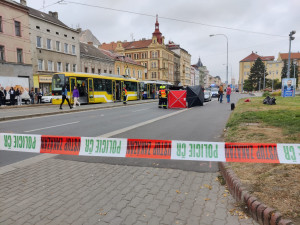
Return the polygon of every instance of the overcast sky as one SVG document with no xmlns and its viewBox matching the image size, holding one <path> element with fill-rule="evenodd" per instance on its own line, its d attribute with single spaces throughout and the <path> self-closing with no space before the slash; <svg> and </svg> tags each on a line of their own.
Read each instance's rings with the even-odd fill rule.
<svg viewBox="0 0 300 225">
<path fill-rule="evenodd" d="M 295 39 L 292 43 L 292 52 L 300 52 L 300 0 L 294 0 L 180 0 L 69 0 L 76 2 L 97 6 L 123 10 L 150 15 L 146 16 L 80 5 L 72 3 L 58 4 L 48 7 L 40 11 L 57 11 L 60 20 L 69 26 L 75 28 L 90 29 L 100 42 L 122 41 L 138 40 L 144 38 L 150 39 L 154 30 L 155 14 L 159 15 L 160 30 L 165 38 L 165 43 L 172 40 L 190 53 L 192 57 L 192 64 L 196 63 L 199 57 L 213 76 L 220 76 L 224 82 L 226 78 L 226 38 L 222 36 L 209 37 L 210 34 L 224 34 L 228 37 L 229 47 L 229 82 L 232 70 L 232 75 L 238 83 L 239 62 L 253 51 L 263 56 L 274 56 L 276 60 L 279 52 L 288 52 L 288 34 L 293 30 L 297 31 Z M 53 4 L 59 0 L 27 0 L 27 5 L 36 9 L 42 9 L 44 1 L 45 6 Z M 196 22 L 192 23 L 181 22 L 164 18 Z M 267 33 L 271 35 L 256 34 L 251 32 Z M 250 32 L 238 31 L 232 29 L 246 30 Z M 221 27 L 234 28 L 227 29 Z"/>
</svg>

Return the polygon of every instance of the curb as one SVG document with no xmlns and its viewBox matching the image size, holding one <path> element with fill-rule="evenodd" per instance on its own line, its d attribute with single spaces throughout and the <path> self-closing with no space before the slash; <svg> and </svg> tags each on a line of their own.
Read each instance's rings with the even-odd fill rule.
<svg viewBox="0 0 300 225">
<path fill-rule="evenodd" d="M 219 167 L 221 174 L 226 182 L 228 189 L 231 194 L 237 201 L 245 204 L 248 212 L 255 221 L 262 225 L 295 225 L 291 220 L 283 219 L 281 214 L 274 209 L 267 206 L 262 203 L 255 197 L 251 194 L 243 187 L 241 182 L 239 178 L 235 174 L 224 162 L 219 162 Z"/>
<path fill-rule="evenodd" d="M 37 117 L 50 115 L 61 114 L 77 112 L 88 111 L 102 109 L 119 107 L 122 106 L 121 104 L 119 105 L 111 105 L 100 107 L 89 108 L 83 109 L 79 109 L 67 111 L 61 111 L 44 113 L 40 113 L 29 115 L 22 115 L 10 117 L 4 117 L 0 118 L 0 121 L 4 121 L 11 120 L 20 119 Z M 130 106 L 131 105 L 135 105 L 148 103 L 157 102 L 157 100 L 149 100 L 151 101 L 143 102 L 135 102 L 131 104 L 127 104 Z"/>
</svg>

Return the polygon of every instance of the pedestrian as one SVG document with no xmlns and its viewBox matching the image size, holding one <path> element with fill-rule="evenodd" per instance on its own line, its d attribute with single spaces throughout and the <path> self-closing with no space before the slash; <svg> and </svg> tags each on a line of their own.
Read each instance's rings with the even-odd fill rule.
<svg viewBox="0 0 300 225">
<path fill-rule="evenodd" d="M 31 101 L 31 104 L 34 104 L 35 93 L 33 87 L 29 93 Z"/>
<path fill-rule="evenodd" d="M 10 105 L 14 105 L 15 103 L 15 91 L 12 86 L 10 90 L 9 89 L 10 99 Z"/>
<path fill-rule="evenodd" d="M 218 90 L 219 96 L 219 102 L 222 103 L 223 99 L 223 87 L 221 84 L 219 87 L 219 92 Z"/>
<path fill-rule="evenodd" d="M 127 104 L 127 95 L 126 84 L 125 86 L 124 84 L 122 93 L 123 99 L 123 104 Z"/>
<path fill-rule="evenodd" d="M 79 97 L 79 92 L 76 85 L 75 87 L 74 85 L 73 96 L 74 100 L 74 104 L 73 107 L 75 108 L 77 104 L 80 106 L 80 102 L 78 101 Z"/>
<path fill-rule="evenodd" d="M 0 90 L 0 106 L 3 105 L 3 101 L 4 97 L 3 87 L 1 87 Z"/>
<path fill-rule="evenodd" d="M 22 103 L 21 94 L 22 94 L 20 90 L 17 88 L 17 91 L 16 89 L 15 94 L 17 98 L 17 105 L 22 105 Z"/>
<path fill-rule="evenodd" d="M 60 109 L 62 109 L 62 106 L 65 100 L 67 101 L 70 108 L 71 110 L 72 108 L 72 107 L 69 100 L 67 96 L 67 91 L 68 93 L 67 89 L 67 85 L 64 85 L 62 88 L 62 101 L 60 105 Z"/>
<path fill-rule="evenodd" d="M 154 86 L 152 91 L 153 99 L 155 99 L 155 91 L 156 93 Z"/>
<path fill-rule="evenodd" d="M 2 105 L 4 105 L 5 107 L 6 103 L 6 97 L 7 93 L 5 89 L 2 87 L 1 86 L 0 92 L 4 93 L 3 94 L 1 100 L 0 98 L 1 104 Z"/>
<path fill-rule="evenodd" d="M 227 103 L 230 103 L 230 99 L 231 91 L 230 85 L 228 85 L 226 92 Z"/>
<path fill-rule="evenodd" d="M 38 92 L 38 99 L 37 104 L 41 104 L 43 102 L 41 102 L 43 94 L 41 89 L 39 89 Z"/>
</svg>

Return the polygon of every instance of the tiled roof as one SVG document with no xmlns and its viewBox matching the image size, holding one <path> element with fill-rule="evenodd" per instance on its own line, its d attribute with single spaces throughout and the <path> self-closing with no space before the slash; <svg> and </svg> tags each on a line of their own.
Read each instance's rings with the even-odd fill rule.
<svg viewBox="0 0 300 225">
<path fill-rule="evenodd" d="M 145 48 L 149 46 L 152 42 L 152 40 L 150 39 L 146 40 L 142 40 L 129 42 L 122 42 L 122 47 L 126 49 L 126 50 L 133 49 Z M 109 43 L 102 43 L 101 48 L 105 50 L 111 51 L 115 51 L 116 47 L 117 47 L 117 43 L 116 42 L 113 42 Z"/>
<path fill-rule="evenodd" d="M 28 7 L 29 11 L 29 15 L 33 15 L 32 16 L 40 18 L 40 19 L 48 21 L 64 27 L 70 29 L 72 29 L 68 27 L 68 26 L 63 23 L 58 19 L 57 19 L 54 17 L 48 14 L 37 10 L 32 8 Z"/>
<path fill-rule="evenodd" d="M 251 62 L 255 61 L 258 57 L 260 57 L 262 61 L 270 61 L 274 60 L 274 56 L 260 56 L 257 54 L 253 52 L 251 54 L 239 62 Z"/>
<path fill-rule="evenodd" d="M 137 62 L 128 57 L 121 55 L 120 54 L 109 51 L 108 50 L 100 49 L 101 52 L 107 56 L 114 60 L 123 62 L 137 65 L 139 65 L 141 64 Z"/>
<path fill-rule="evenodd" d="M 101 60 L 111 61 L 112 62 L 113 60 L 105 54 L 102 51 L 95 47 L 95 46 L 83 43 L 80 43 L 80 55 L 83 56 L 92 57 L 97 58 Z"/>
<path fill-rule="evenodd" d="M 291 53 L 291 59 L 300 59 L 300 53 L 299 52 L 297 53 Z M 283 60 L 288 60 L 288 55 L 290 54 L 286 53 L 280 53 L 280 58 Z"/>
</svg>

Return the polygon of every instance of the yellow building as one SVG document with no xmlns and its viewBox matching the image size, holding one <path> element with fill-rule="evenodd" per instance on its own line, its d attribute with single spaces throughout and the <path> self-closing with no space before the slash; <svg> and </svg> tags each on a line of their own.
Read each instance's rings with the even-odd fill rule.
<svg viewBox="0 0 300 225">
<path fill-rule="evenodd" d="M 115 52 L 123 56 L 125 56 L 139 63 L 145 67 L 145 73 L 144 80 L 161 80 L 165 81 L 174 82 L 174 53 L 167 48 L 164 43 L 164 38 L 159 30 L 159 26 L 158 19 L 156 19 L 155 30 L 152 35 L 152 39 L 143 39 L 138 41 L 134 41 L 128 42 L 127 41 L 121 42 L 122 41 L 107 43 L 109 44 L 103 43 L 100 48 L 111 52 Z"/>
<path fill-rule="evenodd" d="M 242 84 L 243 84 L 245 80 L 247 80 L 250 74 L 250 70 L 253 65 L 257 59 L 259 57 L 260 57 L 264 64 L 268 72 L 268 66 L 266 65 L 271 65 L 269 66 L 270 70 L 269 71 L 275 71 L 275 72 L 277 71 L 272 69 L 274 68 L 275 70 L 276 64 L 274 67 L 273 63 L 274 59 L 274 56 L 260 56 L 257 54 L 253 52 L 251 54 L 239 62 L 239 76 L 238 87 L 241 92 L 242 90 Z M 268 79 L 272 79 L 270 75 L 269 74 Z M 281 70 L 280 73 L 281 75 Z"/>
<path fill-rule="evenodd" d="M 134 78 L 138 80 L 144 80 L 145 76 L 145 66 L 142 65 L 128 57 L 115 53 L 106 50 L 100 49 L 99 48 L 100 51 L 109 57 L 114 60 L 114 68 L 115 74 L 120 75 L 126 75 L 130 77 Z"/>
</svg>

